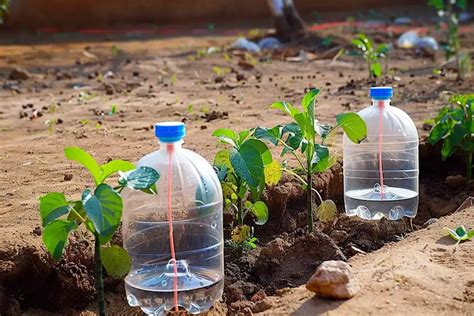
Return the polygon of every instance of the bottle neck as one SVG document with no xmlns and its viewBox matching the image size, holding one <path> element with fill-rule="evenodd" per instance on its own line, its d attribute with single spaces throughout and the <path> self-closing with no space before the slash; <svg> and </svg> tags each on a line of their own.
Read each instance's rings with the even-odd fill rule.
<svg viewBox="0 0 474 316">
<path fill-rule="evenodd" d="M 172 152 L 176 150 L 178 150 L 182 148 L 183 140 L 179 140 L 175 142 L 164 142 L 159 140 L 158 142 L 160 147 L 160 150 L 163 150 L 167 152 Z"/>
<path fill-rule="evenodd" d="M 391 102 L 391 99 L 372 99 L 372 105 L 377 107 L 382 108 L 390 106 Z"/>
</svg>

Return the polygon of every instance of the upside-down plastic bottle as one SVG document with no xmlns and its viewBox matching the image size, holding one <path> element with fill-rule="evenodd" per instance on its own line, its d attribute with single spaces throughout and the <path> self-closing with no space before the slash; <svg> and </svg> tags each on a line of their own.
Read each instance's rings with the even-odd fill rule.
<svg viewBox="0 0 474 316">
<path fill-rule="evenodd" d="M 344 134 L 343 141 L 344 185 L 344 199 L 346 213 L 350 216 L 356 215 L 365 219 L 379 219 L 384 216 L 391 220 L 396 220 L 405 216 L 412 218 L 416 216 L 418 204 L 418 176 L 419 172 L 418 151 L 419 140 L 416 126 L 407 113 L 391 105 L 391 99 L 393 92 L 392 87 L 374 87 L 370 89 L 372 104 L 358 113 L 366 123 L 368 132 L 367 139 L 360 144 L 353 144 Z"/>
<path fill-rule="evenodd" d="M 123 239 L 124 246 L 132 259 L 132 268 L 125 280 L 127 298 L 130 306 L 138 306 L 148 315 L 160 315 L 180 309 L 196 315 L 207 310 L 222 296 L 224 283 L 223 252 L 222 196 L 220 183 L 211 165 L 203 158 L 194 152 L 182 148 L 185 127 L 183 123 L 168 122 L 155 124 L 155 132 L 160 146 L 159 150 L 149 154 L 138 161 L 137 167 L 145 166 L 154 168 L 161 176 L 156 183 L 156 194 L 146 194 L 140 191 L 124 190 L 122 194 L 124 200 Z"/>
</svg>

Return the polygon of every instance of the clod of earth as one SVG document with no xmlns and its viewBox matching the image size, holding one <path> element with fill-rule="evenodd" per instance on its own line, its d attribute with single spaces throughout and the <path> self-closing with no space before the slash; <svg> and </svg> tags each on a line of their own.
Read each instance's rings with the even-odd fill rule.
<svg viewBox="0 0 474 316">
<path fill-rule="evenodd" d="M 351 266 L 343 261 L 337 260 L 324 261 L 320 266 L 319 266 L 306 284 L 307 289 L 321 296 L 330 298 L 341 299 L 349 299 L 356 295 L 360 289 L 359 281 L 354 276 Z"/>
<path fill-rule="evenodd" d="M 31 76 L 31 75 L 27 70 L 20 68 L 15 68 L 10 72 L 9 76 L 9 79 L 12 80 L 26 80 L 30 78 Z"/>
</svg>

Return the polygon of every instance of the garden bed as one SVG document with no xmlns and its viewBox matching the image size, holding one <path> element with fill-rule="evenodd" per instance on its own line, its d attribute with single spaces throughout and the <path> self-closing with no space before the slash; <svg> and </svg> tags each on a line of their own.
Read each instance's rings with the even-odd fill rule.
<svg viewBox="0 0 474 316">
<path fill-rule="evenodd" d="M 244 68 L 238 65 L 236 55 L 229 63 L 221 53 L 196 58 L 198 48 L 228 44 L 233 38 L 215 36 L 198 40 L 184 36 L 176 40 L 149 40 L 145 51 L 142 41 L 101 41 L 73 44 L 9 46 L 0 51 L 1 98 L 4 103 L 0 113 L 2 141 L 0 190 L 3 204 L 0 210 L 0 312 L 14 315 L 22 311 L 55 311 L 75 313 L 95 309 L 95 294 L 91 243 L 74 234 L 63 259 L 54 263 L 41 245 L 42 231 L 39 226 L 37 197 L 49 191 L 62 191 L 75 196 L 89 183 L 85 172 L 81 173 L 77 167 L 65 162 L 62 153 L 64 147 L 74 145 L 89 149 L 101 163 L 113 157 L 133 161 L 157 148 L 150 127 L 157 120 L 181 120 L 187 123 L 186 147 L 198 152 L 211 161 L 216 152 L 216 139 L 211 136 L 213 130 L 231 125 L 239 129 L 251 128 L 259 124 L 271 127 L 287 119 L 267 107 L 275 100 L 299 101 L 308 87 L 324 87 L 316 111 L 321 122 L 333 122 L 335 113 L 360 110 L 368 104 L 368 87 L 376 82 L 365 80 L 364 61 L 345 57 L 331 63 L 332 54 L 321 60 L 298 62 L 284 61 L 285 53 L 271 61 L 259 61 L 256 66 Z M 451 214 L 474 191 L 472 183 L 464 183 L 458 175 L 465 174 L 458 157 L 453 157 L 446 163 L 441 162 L 439 150 L 423 143 L 420 147 L 420 201 L 418 215 L 412 224 L 405 220 L 392 222 L 385 220 L 370 222 L 340 215 L 330 224 L 316 223 L 314 234 L 306 234 L 305 194 L 300 184 L 286 173 L 279 184 L 265 192 L 264 199 L 271 210 L 267 225 L 255 229 L 259 247 L 240 258 L 226 248 L 226 283 L 223 303 L 218 305 L 218 311 L 264 308 L 251 303 L 262 296 L 280 293 L 286 288 L 303 285 L 321 261 L 331 259 L 347 259 L 357 254 L 370 252 L 402 239 L 413 230 L 423 228 L 428 220 Z M 440 75 L 424 68 L 440 56 L 426 56 L 395 49 L 390 64 L 392 73 L 375 83 L 392 84 L 395 90 L 394 104 L 405 110 L 413 118 L 423 140 L 428 131 L 424 123 L 446 104 L 444 92 L 469 92 L 473 85 L 472 79 L 459 83 L 449 67 Z M 333 199 L 342 212 L 342 167 L 339 162 L 328 171 L 313 177 L 314 186 L 324 197 Z M 111 314 L 128 310 L 122 281 L 106 278 L 106 302 Z M 21 81 L 7 79 L 11 68 L 18 65 L 29 69 L 31 78 Z M 222 76 L 215 73 L 213 67 L 230 67 L 235 70 Z M 471 35 L 461 38 L 466 48 L 474 46 Z M 332 31 L 348 44 L 344 29 Z M 340 150 L 340 134 L 336 134 L 335 150 Z M 109 69 L 113 71 L 114 78 L 101 78 Z M 117 113 L 109 115 L 113 105 L 118 105 Z M 287 51 L 297 55 L 300 46 Z M 372 36 L 388 37 L 379 32 Z M 326 50 L 320 47 L 322 56 Z"/>
</svg>

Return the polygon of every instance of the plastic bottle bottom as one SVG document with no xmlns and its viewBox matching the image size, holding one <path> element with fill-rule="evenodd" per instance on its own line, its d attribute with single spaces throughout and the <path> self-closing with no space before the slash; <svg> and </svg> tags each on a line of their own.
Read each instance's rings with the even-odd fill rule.
<svg viewBox="0 0 474 316">
<path fill-rule="evenodd" d="M 166 313 L 175 309 L 174 302 L 174 294 L 172 285 L 174 273 L 167 268 L 157 271 L 157 268 L 141 269 L 130 273 L 125 282 L 125 286 L 127 295 L 127 299 L 130 306 L 139 306 L 146 315 L 166 315 Z M 190 269 L 184 261 L 178 261 L 178 305 L 180 309 L 185 309 L 188 313 L 195 314 L 201 313 L 206 311 L 212 307 L 214 302 L 222 297 L 224 281 L 222 277 L 210 270 L 195 268 Z M 191 269 L 195 273 L 190 273 Z"/>
<path fill-rule="evenodd" d="M 370 189 L 351 190 L 346 192 L 344 200 L 346 208 L 346 214 L 349 216 L 356 216 L 370 220 L 377 220 L 385 217 L 390 220 L 397 220 L 406 217 L 412 218 L 416 216 L 418 205 L 418 192 L 411 190 L 402 188 L 390 187 L 385 186 L 381 191 L 380 185 Z"/>
</svg>

